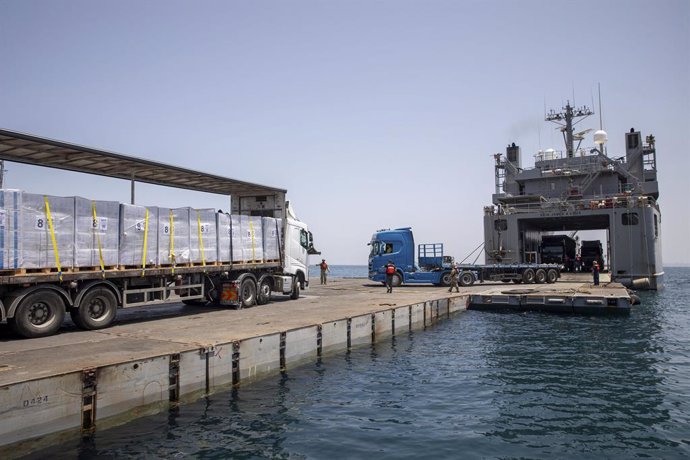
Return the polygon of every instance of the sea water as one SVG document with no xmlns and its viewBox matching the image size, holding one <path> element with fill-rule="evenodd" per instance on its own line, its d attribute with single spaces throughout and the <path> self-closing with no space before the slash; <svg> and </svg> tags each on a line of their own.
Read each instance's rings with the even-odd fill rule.
<svg viewBox="0 0 690 460">
<path fill-rule="evenodd" d="M 117 428 L 99 431 L 91 439 L 69 442 L 35 454 L 33 458 L 193 458 L 388 459 L 411 458 L 449 459 L 518 458 L 568 459 L 690 458 L 690 268 L 667 268 L 665 291 L 639 293 L 643 304 L 634 306 L 630 315 L 613 317 L 519 313 L 462 312 L 433 326 L 369 346 L 325 357 L 319 361 L 231 391 L 219 393 L 155 416 L 138 419 Z"/>
</svg>

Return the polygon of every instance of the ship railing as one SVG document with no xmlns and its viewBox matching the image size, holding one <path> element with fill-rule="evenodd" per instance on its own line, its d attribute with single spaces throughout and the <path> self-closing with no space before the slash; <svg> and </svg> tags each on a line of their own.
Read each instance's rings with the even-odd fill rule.
<svg viewBox="0 0 690 460">
<path fill-rule="evenodd" d="M 654 207 L 658 209 L 658 205 L 655 199 L 650 196 L 633 196 L 626 194 L 611 196 L 594 197 L 586 199 L 554 200 L 544 200 L 539 203 L 532 203 L 497 206 L 484 206 L 484 215 L 519 214 L 529 214 L 529 213 L 558 210 L 560 212 L 571 212 L 581 210 L 593 210 L 615 208 L 636 208 L 650 206 Z"/>
</svg>

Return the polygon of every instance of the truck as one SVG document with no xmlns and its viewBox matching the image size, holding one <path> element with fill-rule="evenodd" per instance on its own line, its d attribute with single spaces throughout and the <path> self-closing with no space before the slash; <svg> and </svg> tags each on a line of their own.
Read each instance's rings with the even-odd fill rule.
<svg viewBox="0 0 690 460">
<path fill-rule="evenodd" d="M 397 267 L 392 280 L 393 286 L 424 283 L 440 286 L 449 286 L 451 281 L 450 271 L 454 265 L 459 271 L 459 285 L 470 286 L 476 282 L 495 281 L 522 283 L 554 283 L 560 278 L 561 272 L 559 265 L 555 264 L 491 264 L 487 265 L 465 264 L 456 264 L 453 256 L 444 255 L 442 243 L 419 244 L 416 248 L 417 259 L 415 263 L 415 248 L 414 237 L 411 227 L 376 230 L 369 243 L 370 249 L 368 260 L 368 278 L 373 281 L 385 283 L 385 266 L 391 262 Z"/>
<path fill-rule="evenodd" d="M 570 272 L 574 272 L 577 252 L 577 241 L 568 235 L 543 235 L 540 247 L 541 263 L 562 265 L 564 270 Z"/>
<path fill-rule="evenodd" d="M 593 262 L 596 260 L 603 264 L 603 248 L 601 242 L 598 240 L 581 241 L 580 254 L 582 267 L 582 271 L 591 271 Z"/>
<path fill-rule="evenodd" d="M 131 205 L 119 204 L 120 224 L 125 206 L 135 206 L 135 184 L 139 182 L 230 196 L 231 215 L 213 209 L 206 213 L 207 220 L 227 223 L 222 232 L 219 223 L 216 238 L 227 242 L 227 250 L 236 233 L 232 217 L 251 223 L 241 230 L 253 242 L 259 238 L 258 227 L 252 227 L 251 218 L 270 219 L 267 229 L 276 243 L 275 252 L 271 258 L 258 256 L 259 246 L 238 261 L 235 256 L 215 257 L 213 240 L 204 250 L 204 242 L 213 223 L 202 223 L 201 213 L 188 210 L 188 239 L 198 236 L 197 259 L 190 259 L 185 263 L 177 262 L 171 247 L 167 264 L 146 259 L 146 237 L 141 263 L 104 264 L 106 218 L 97 214 L 97 202 L 93 201 L 93 241 L 99 240 L 93 266 L 67 266 L 60 260 L 77 251 L 86 243 L 77 241 L 60 252 L 61 236 L 56 230 L 59 224 L 57 204 L 60 200 L 45 196 L 45 207 L 40 202 L 32 208 L 38 215 L 27 217 L 26 207 L 13 206 L 4 197 L 17 197 L 17 191 L 0 190 L 0 244 L 2 251 L 0 270 L 0 322 L 7 323 L 17 335 L 27 338 L 43 337 L 58 333 L 67 312 L 78 329 L 91 330 L 107 328 L 115 321 L 119 309 L 162 303 L 181 302 L 188 305 L 211 304 L 240 308 L 269 303 L 273 294 L 282 294 L 296 300 L 309 283 L 308 256 L 320 253 L 314 249 L 313 237 L 306 224 L 299 220 L 286 196 L 286 190 L 255 184 L 13 131 L 0 129 L 0 162 L 9 161 L 117 178 L 131 181 Z M 27 268 L 22 263 L 22 234 L 12 230 L 19 225 L 43 242 L 42 254 L 49 255 L 43 264 Z M 162 212 L 158 222 L 149 213 L 150 207 L 144 207 L 146 218 L 135 222 L 132 228 L 150 237 L 157 231 L 173 231 L 173 213 Z M 122 245 L 123 234 L 120 226 L 119 241 L 116 233 L 116 244 Z M 166 246 L 160 253 L 169 253 Z M 171 235 L 170 246 L 176 241 Z M 51 215 L 51 200 L 55 206 Z"/>
</svg>

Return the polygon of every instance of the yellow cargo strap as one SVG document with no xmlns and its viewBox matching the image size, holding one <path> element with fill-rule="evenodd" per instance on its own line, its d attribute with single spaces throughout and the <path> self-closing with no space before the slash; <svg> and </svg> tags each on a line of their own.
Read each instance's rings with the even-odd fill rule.
<svg viewBox="0 0 690 460">
<path fill-rule="evenodd" d="M 93 227 L 96 234 L 98 247 L 99 258 L 102 277 L 105 278 L 104 263 L 102 248 L 99 229 L 99 223 L 96 210 L 96 202 L 92 201 Z"/>
<path fill-rule="evenodd" d="M 198 232 L 199 242 L 202 260 L 202 266 L 206 266 L 205 259 L 205 255 L 203 241 L 202 234 L 202 230 L 199 211 L 197 211 L 197 216 Z"/>
<path fill-rule="evenodd" d="M 142 277 L 146 276 L 145 275 L 146 263 L 148 236 L 149 224 L 149 211 L 146 207 L 145 221 L 144 236 L 143 248 L 142 261 Z"/>
<path fill-rule="evenodd" d="M 48 223 L 52 244 L 55 259 L 55 263 L 58 270 L 58 275 L 59 281 L 62 281 L 62 273 L 59 255 L 57 242 L 54 230 L 53 222 L 49 204 L 48 197 L 44 196 L 46 219 Z"/>
<path fill-rule="evenodd" d="M 170 237 L 170 250 L 169 255 L 170 261 L 172 265 L 172 269 L 171 274 L 175 275 L 174 274 L 176 260 L 175 262 L 174 243 L 174 224 L 173 211 L 171 208 L 169 217 Z"/>
<path fill-rule="evenodd" d="M 255 246 L 254 229 L 252 220 L 249 218 L 250 235 L 251 239 L 252 251 L 252 261 L 256 260 L 255 250 Z"/>
</svg>

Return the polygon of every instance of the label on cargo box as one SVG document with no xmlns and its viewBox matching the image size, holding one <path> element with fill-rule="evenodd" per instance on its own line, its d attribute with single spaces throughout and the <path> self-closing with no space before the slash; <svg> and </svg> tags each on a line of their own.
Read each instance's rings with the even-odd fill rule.
<svg viewBox="0 0 690 460">
<path fill-rule="evenodd" d="M 48 225 L 46 221 L 45 217 L 37 216 L 36 215 L 34 228 L 37 230 L 44 230 L 46 229 Z"/>
<path fill-rule="evenodd" d="M 135 231 L 140 232 L 144 232 L 146 228 L 146 221 L 144 220 L 140 220 L 142 221 L 137 221 L 134 226 Z"/>
<path fill-rule="evenodd" d="M 201 223 L 200 226 L 200 231 L 203 235 L 204 234 L 210 233 L 211 229 L 211 227 L 210 223 Z"/>
<path fill-rule="evenodd" d="M 6 210 L 2 209 L 0 209 L 0 227 L 5 227 L 6 225 Z"/>
<path fill-rule="evenodd" d="M 107 232 L 108 222 L 108 218 L 106 217 L 99 217 L 95 219 L 92 219 L 92 229 L 101 232 Z"/>
</svg>

